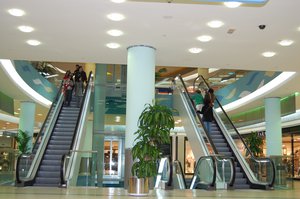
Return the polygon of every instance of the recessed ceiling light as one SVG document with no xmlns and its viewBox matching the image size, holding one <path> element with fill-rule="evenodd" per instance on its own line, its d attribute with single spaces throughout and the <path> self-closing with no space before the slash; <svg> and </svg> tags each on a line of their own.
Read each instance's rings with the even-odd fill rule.
<svg viewBox="0 0 300 199">
<path fill-rule="evenodd" d="M 295 42 L 292 40 L 281 40 L 278 44 L 282 46 L 289 46 L 293 44 Z"/>
<path fill-rule="evenodd" d="M 202 42 L 208 42 L 212 40 L 212 37 L 208 35 L 203 35 L 198 37 L 197 36 L 197 40 L 201 41 Z"/>
<path fill-rule="evenodd" d="M 262 53 L 263 56 L 269 58 L 274 56 L 275 54 L 276 56 L 276 53 L 271 51 L 267 51 L 267 52 Z"/>
<path fill-rule="evenodd" d="M 297 30 L 300 31 L 300 27 L 299 26 Z"/>
<path fill-rule="evenodd" d="M 120 44 L 116 43 L 109 43 L 105 45 L 109 48 L 115 49 L 120 47 Z"/>
<path fill-rule="evenodd" d="M 41 44 L 41 42 L 37 40 L 27 40 L 27 44 L 34 46 L 37 46 Z"/>
<path fill-rule="evenodd" d="M 10 14 L 14 16 L 20 17 L 21 16 L 25 15 L 25 12 L 23 10 L 19 9 L 10 9 L 8 10 L 9 14 Z"/>
<path fill-rule="evenodd" d="M 242 3 L 241 2 L 233 1 L 227 1 L 229 2 L 224 2 L 224 5 L 229 8 L 235 8 L 239 7 Z"/>
<path fill-rule="evenodd" d="M 124 19 L 125 19 L 124 15 L 123 15 L 119 13 L 112 13 L 106 16 L 108 17 L 108 18 L 113 21 L 120 21 Z"/>
<path fill-rule="evenodd" d="M 127 0 L 111 0 L 111 2 L 116 3 L 123 3 Z"/>
<path fill-rule="evenodd" d="M 202 49 L 201 48 L 193 47 L 195 48 L 191 48 L 190 47 L 189 52 L 195 54 L 202 52 Z"/>
<path fill-rule="evenodd" d="M 20 31 L 28 33 L 33 31 L 35 29 L 33 27 L 27 26 L 19 26 L 18 28 Z"/>
<path fill-rule="evenodd" d="M 36 114 L 39 116 L 40 116 L 44 115 L 41 113 Z"/>
<path fill-rule="evenodd" d="M 108 33 L 108 34 L 112 36 L 117 36 L 115 37 L 123 35 L 123 32 L 121 30 L 113 29 L 106 32 Z"/>
<path fill-rule="evenodd" d="M 209 22 L 208 21 L 207 25 L 212 28 L 219 28 L 223 26 L 225 24 L 221 21 L 217 20 L 214 20 Z"/>
</svg>

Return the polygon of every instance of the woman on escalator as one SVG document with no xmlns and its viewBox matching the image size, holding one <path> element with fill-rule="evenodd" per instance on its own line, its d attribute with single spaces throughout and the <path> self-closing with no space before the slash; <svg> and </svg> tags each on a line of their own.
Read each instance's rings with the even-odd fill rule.
<svg viewBox="0 0 300 199">
<path fill-rule="evenodd" d="M 209 134 L 211 131 L 211 123 L 213 120 L 213 108 L 215 99 L 214 90 L 212 88 L 208 88 L 210 89 L 206 92 L 204 99 L 204 105 L 201 112 L 203 115 L 202 120 L 203 118 L 204 125 L 206 129 L 208 132 Z"/>
</svg>

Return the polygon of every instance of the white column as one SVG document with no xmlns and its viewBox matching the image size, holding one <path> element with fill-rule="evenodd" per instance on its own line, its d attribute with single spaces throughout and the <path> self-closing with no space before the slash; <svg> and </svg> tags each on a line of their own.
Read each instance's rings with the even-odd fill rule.
<svg viewBox="0 0 300 199">
<path fill-rule="evenodd" d="M 19 129 L 27 133 L 31 138 L 27 146 L 29 147 L 29 150 L 27 151 L 31 151 L 32 149 L 32 140 L 34 128 L 35 118 L 35 111 L 36 105 L 34 102 L 26 101 L 22 101 L 20 107 L 20 116 Z"/>
<path fill-rule="evenodd" d="M 142 111 L 147 103 L 152 103 L 155 98 L 155 48 L 150 46 L 138 45 L 128 47 L 127 73 L 127 82 L 126 117 L 126 129 L 125 144 L 125 148 L 128 149 L 133 147 L 135 137 L 133 133 L 137 131 L 137 125 L 138 119 Z"/>
<path fill-rule="evenodd" d="M 273 98 L 266 98 L 265 101 L 265 112 L 266 132 L 266 140 L 267 152 L 267 156 L 281 156 L 282 154 L 282 139 L 281 118 L 281 113 L 280 98 L 275 97 Z"/>
</svg>

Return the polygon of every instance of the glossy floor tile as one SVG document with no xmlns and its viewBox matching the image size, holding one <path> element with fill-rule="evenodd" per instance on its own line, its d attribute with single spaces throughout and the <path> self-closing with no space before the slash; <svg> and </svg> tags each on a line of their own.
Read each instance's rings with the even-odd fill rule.
<svg viewBox="0 0 300 199">
<path fill-rule="evenodd" d="M 4 186 L 0 187 L 0 199 L 32 199 L 36 198 L 47 199 L 79 199 L 112 198 L 118 198 L 122 199 L 133 198 L 174 198 L 178 199 L 183 198 L 191 198 L 195 197 L 200 198 L 208 198 L 249 199 L 257 198 L 272 199 L 300 199 L 300 181 L 296 181 L 293 183 L 293 187 L 289 187 L 288 189 L 264 190 L 219 190 L 215 191 L 197 190 L 152 190 L 150 194 L 146 197 L 129 196 L 126 191 L 122 188 L 98 188 L 91 187 L 87 188 L 83 187 L 61 188 L 30 187 L 6 187 Z"/>
</svg>

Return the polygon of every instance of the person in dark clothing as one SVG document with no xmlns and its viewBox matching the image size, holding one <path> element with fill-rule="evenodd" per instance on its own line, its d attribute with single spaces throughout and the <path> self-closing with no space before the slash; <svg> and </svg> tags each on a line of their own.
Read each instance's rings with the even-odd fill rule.
<svg viewBox="0 0 300 199">
<path fill-rule="evenodd" d="M 209 134 L 211 131 L 211 123 L 213 120 L 213 109 L 215 97 L 214 92 L 214 90 L 210 88 L 206 93 L 204 99 L 204 105 L 201 112 L 203 115 L 202 119 L 203 119 L 204 124 Z"/>
<path fill-rule="evenodd" d="M 67 71 L 63 79 L 63 89 L 65 97 L 65 104 L 66 106 L 70 106 L 70 103 L 72 99 L 72 91 L 74 84 L 72 76 L 73 76 L 71 72 L 70 74 L 70 71 Z"/>
<path fill-rule="evenodd" d="M 87 77 L 85 72 L 84 72 L 82 67 L 80 66 L 78 71 L 75 75 L 75 94 L 77 102 L 77 107 L 81 107 L 80 106 L 82 100 L 84 88 L 84 82 L 87 82 Z"/>
</svg>

